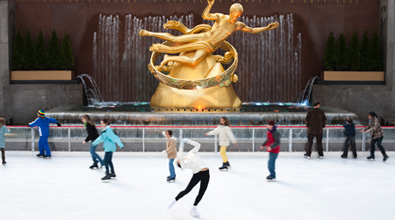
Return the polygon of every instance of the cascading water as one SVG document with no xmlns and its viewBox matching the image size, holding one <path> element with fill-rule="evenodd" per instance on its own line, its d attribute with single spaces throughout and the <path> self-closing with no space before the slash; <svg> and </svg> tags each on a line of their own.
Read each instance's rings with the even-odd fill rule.
<svg viewBox="0 0 395 220">
<path fill-rule="evenodd" d="M 94 79 L 90 76 L 86 74 L 82 74 L 77 76 L 81 81 L 82 82 L 85 93 L 88 103 L 90 106 L 95 104 L 104 102 L 103 98 Z M 90 85 L 88 83 L 89 81 Z"/>
<path fill-rule="evenodd" d="M 95 72 L 91 74 L 96 80 L 107 101 L 130 102 L 145 102 L 149 101 L 156 88 L 157 80 L 148 72 L 147 67 L 151 53 L 148 49 L 151 44 L 162 42 L 161 40 L 149 37 L 139 37 L 139 30 L 144 29 L 156 32 L 164 32 L 163 24 L 170 20 L 178 20 L 190 28 L 195 25 L 193 14 L 182 16 L 152 16 L 140 18 L 128 14 L 122 19 L 117 15 L 107 15 L 99 14 L 99 30 L 93 35 L 93 63 Z M 251 17 L 241 16 L 240 21 L 251 27 L 262 27 L 274 22 L 279 22 L 280 26 L 274 30 L 258 34 L 243 33 L 242 31 L 237 32 L 227 40 L 234 45 L 239 54 L 239 66 L 236 72 L 240 80 L 235 85 L 236 92 L 244 102 L 269 101 L 274 102 L 295 101 L 301 89 L 301 74 L 302 70 L 301 61 L 301 45 L 302 38 L 300 33 L 294 33 L 293 14 L 264 17 L 255 16 Z M 178 31 L 168 30 L 178 36 Z"/>
</svg>

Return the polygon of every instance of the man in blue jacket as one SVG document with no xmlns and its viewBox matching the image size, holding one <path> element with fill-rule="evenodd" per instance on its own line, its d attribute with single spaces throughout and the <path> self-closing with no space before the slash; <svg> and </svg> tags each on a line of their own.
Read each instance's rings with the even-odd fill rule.
<svg viewBox="0 0 395 220">
<path fill-rule="evenodd" d="M 61 125 L 57 120 L 53 118 L 49 118 L 45 117 L 45 111 L 41 110 L 39 110 L 37 114 L 37 119 L 29 124 L 30 127 L 34 127 L 37 126 L 40 137 L 39 142 L 39 154 L 37 154 L 37 157 L 50 158 L 51 158 L 51 153 L 50 148 L 48 143 L 49 129 L 49 124 L 52 123 L 59 125 L 57 126 L 61 126 Z"/>
</svg>

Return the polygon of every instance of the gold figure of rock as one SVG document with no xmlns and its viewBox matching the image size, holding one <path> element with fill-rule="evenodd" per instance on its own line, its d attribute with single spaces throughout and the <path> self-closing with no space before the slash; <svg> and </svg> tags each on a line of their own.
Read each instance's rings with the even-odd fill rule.
<svg viewBox="0 0 395 220">
<path fill-rule="evenodd" d="M 238 57 L 237 51 L 225 40 L 231 36 L 235 31 L 242 31 L 250 33 L 258 33 L 276 28 L 279 24 L 277 22 L 272 23 L 265 27 L 252 28 L 237 20 L 243 14 L 243 8 L 241 4 L 236 3 L 231 6 L 229 15 L 225 15 L 221 13 L 209 13 L 215 0 L 208 0 L 208 5 L 202 15 L 203 19 L 216 21 L 212 27 L 205 24 L 198 25 L 191 29 L 176 21 L 170 21 L 164 25 L 164 28 L 178 30 L 185 35 L 176 36 L 166 33 L 151 32 L 144 30 L 140 30 L 140 36 L 150 36 L 159 38 L 167 41 L 162 44 L 153 44 L 149 50 L 153 52 L 149 66 L 149 69 L 160 82 L 151 100 L 151 107 L 186 108 L 236 108 L 241 106 L 241 102 L 235 92 L 231 83 L 237 81 L 238 77 L 234 73 L 237 67 Z M 224 56 L 212 55 L 219 47 L 227 51 Z M 154 63 L 160 54 L 166 54 L 159 66 L 154 66 Z M 233 59 L 233 63 L 225 70 L 221 63 L 230 63 Z M 161 71 L 169 71 L 168 75 L 163 74 Z M 172 56 L 167 54 L 180 54 Z"/>
</svg>

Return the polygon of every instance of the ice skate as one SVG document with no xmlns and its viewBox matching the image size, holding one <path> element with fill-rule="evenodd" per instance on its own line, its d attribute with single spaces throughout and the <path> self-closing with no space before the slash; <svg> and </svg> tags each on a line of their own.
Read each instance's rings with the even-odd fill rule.
<svg viewBox="0 0 395 220">
<path fill-rule="evenodd" d="M 191 212 L 190 212 L 193 217 L 200 218 L 200 213 L 198 211 L 196 206 L 193 206 L 191 210 Z"/>
<path fill-rule="evenodd" d="M 35 156 L 40 157 L 44 157 L 44 154 L 38 154 Z"/>
<path fill-rule="evenodd" d="M 168 209 L 171 209 L 177 202 L 175 199 L 168 205 Z"/>
<path fill-rule="evenodd" d="M 231 168 L 230 164 L 231 163 L 227 162 L 224 164 L 228 167 L 226 168 Z"/>
<path fill-rule="evenodd" d="M 374 156 L 370 156 L 366 158 L 371 161 L 375 160 L 375 157 Z"/>
<path fill-rule="evenodd" d="M 98 165 L 96 164 L 98 163 L 95 163 L 88 168 L 93 169 L 99 169 Z"/>
<path fill-rule="evenodd" d="M 268 176 L 266 177 L 268 178 L 266 178 L 268 182 L 273 182 L 277 180 L 272 176 L 270 175 Z"/>
<path fill-rule="evenodd" d="M 323 156 L 319 156 L 319 159 L 323 159 L 325 157 Z"/>
<path fill-rule="evenodd" d="M 101 180 L 104 182 L 109 182 L 111 179 L 111 175 L 110 174 L 106 174 L 106 176 L 104 176 Z"/>
<path fill-rule="evenodd" d="M 384 162 L 389 158 L 386 154 L 383 159 Z"/>
<path fill-rule="evenodd" d="M 343 159 L 347 159 L 347 157 L 343 155 L 341 155 L 342 160 Z"/>
<path fill-rule="evenodd" d="M 3 160 L 2 165 L 5 166 L 7 162 L 5 160 L 4 162 Z"/>
<path fill-rule="evenodd" d="M 172 183 L 175 182 L 175 177 L 168 177 L 167 180 L 168 183 Z"/>
<path fill-rule="evenodd" d="M 112 174 L 109 174 L 111 179 L 116 179 L 116 174 L 114 173 L 110 173 Z"/>
<path fill-rule="evenodd" d="M 304 158 L 308 160 L 312 159 L 311 158 L 310 156 L 305 156 Z"/>
<path fill-rule="evenodd" d="M 224 164 L 220 167 L 219 168 L 220 171 L 228 171 L 228 166 L 227 168 L 226 163 L 222 163 Z"/>
<path fill-rule="evenodd" d="M 46 159 L 51 159 L 51 156 L 44 155 L 43 158 Z"/>
</svg>

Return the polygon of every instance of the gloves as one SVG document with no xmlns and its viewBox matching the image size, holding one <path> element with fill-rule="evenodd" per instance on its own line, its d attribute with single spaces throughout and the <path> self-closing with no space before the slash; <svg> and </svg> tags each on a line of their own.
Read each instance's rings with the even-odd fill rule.
<svg viewBox="0 0 395 220">
<path fill-rule="evenodd" d="M 62 126 L 58 121 L 57 125 L 58 127 Z"/>
</svg>

